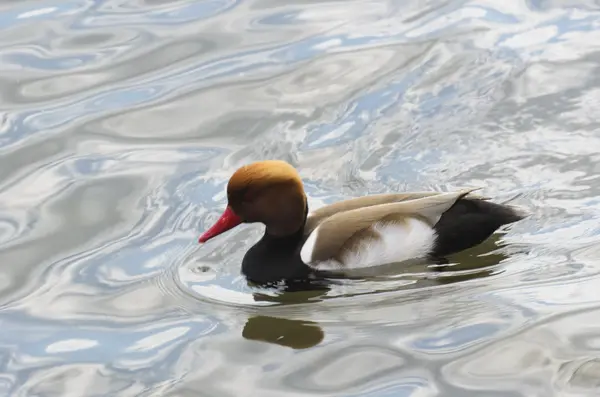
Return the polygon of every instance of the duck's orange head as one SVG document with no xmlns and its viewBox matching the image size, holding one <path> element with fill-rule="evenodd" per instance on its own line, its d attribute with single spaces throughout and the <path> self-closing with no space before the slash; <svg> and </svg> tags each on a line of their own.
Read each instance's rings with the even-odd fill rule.
<svg viewBox="0 0 600 397">
<path fill-rule="evenodd" d="M 260 222 L 266 225 L 268 234 L 282 236 L 296 233 L 303 225 L 305 220 L 306 198 L 300 176 L 294 168 L 286 162 L 277 160 L 269 160 L 252 163 L 239 168 L 231 177 L 228 183 L 227 190 L 228 204 L 224 212 L 214 225 L 200 236 L 199 242 L 202 243 L 237 226 L 242 223 Z"/>
</svg>

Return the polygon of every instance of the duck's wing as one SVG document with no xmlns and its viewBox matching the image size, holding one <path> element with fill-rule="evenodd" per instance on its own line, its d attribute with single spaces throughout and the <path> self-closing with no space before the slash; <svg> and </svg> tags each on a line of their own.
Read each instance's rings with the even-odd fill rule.
<svg viewBox="0 0 600 397">
<path fill-rule="evenodd" d="M 384 204 L 397 203 L 411 200 L 415 200 L 439 195 L 447 193 L 439 192 L 424 191 L 422 192 L 410 192 L 394 194 L 383 194 L 373 195 L 349 199 L 337 202 L 317 209 L 309 213 L 305 227 L 305 234 L 310 234 L 321 222 L 338 213 L 355 210 Z M 477 196 L 471 194 L 470 197 L 476 198 L 489 201 L 489 197 Z M 473 188 L 470 192 L 481 189 L 479 188 Z"/>
<path fill-rule="evenodd" d="M 339 202 L 315 211 L 307 221 L 307 226 L 311 232 L 301 250 L 301 258 L 307 264 L 332 259 L 338 254 L 346 242 L 357 233 L 370 227 L 379 221 L 392 218 L 397 221 L 403 218 L 419 218 L 434 226 L 445 211 L 452 207 L 457 200 L 480 188 L 474 188 L 453 192 L 424 192 L 370 196 Z"/>
</svg>

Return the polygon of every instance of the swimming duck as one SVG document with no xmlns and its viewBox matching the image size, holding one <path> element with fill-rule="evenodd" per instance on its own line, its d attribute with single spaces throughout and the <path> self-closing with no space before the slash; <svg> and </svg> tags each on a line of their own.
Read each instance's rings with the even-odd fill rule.
<svg viewBox="0 0 600 397">
<path fill-rule="evenodd" d="M 343 271 L 353 269 L 401 262 L 417 258 L 437 259 L 467 249 L 483 242 L 502 226 L 521 220 L 525 215 L 513 207 L 495 203 L 473 194 L 476 189 L 469 189 L 452 192 L 423 192 L 380 194 L 344 200 L 309 212 L 306 196 L 300 176 L 294 167 L 284 161 L 269 160 L 252 163 L 239 168 L 231 177 L 227 186 L 227 207 L 215 224 L 200 236 L 199 242 L 203 243 L 243 223 L 263 223 L 266 227 L 263 237 L 247 251 L 242 261 L 242 273 L 247 280 L 259 284 L 265 284 L 314 278 L 319 272 Z"/>
</svg>

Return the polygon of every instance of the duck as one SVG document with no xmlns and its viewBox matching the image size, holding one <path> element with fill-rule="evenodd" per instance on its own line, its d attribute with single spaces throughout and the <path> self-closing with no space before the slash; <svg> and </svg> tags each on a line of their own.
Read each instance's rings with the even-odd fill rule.
<svg viewBox="0 0 600 397">
<path fill-rule="evenodd" d="M 280 160 L 265 160 L 247 164 L 234 171 L 227 184 L 227 205 L 218 220 L 199 237 L 198 242 L 202 244 L 242 224 L 261 223 L 265 226 L 264 234 L 242 257 L 241 272 L 248 282 L 263 285 L 312 279 L 333 274 L 343 274 L 353 269 L 370 267 L 419 259 L 436 260 L 481 244 L 501 227 L 522 220 L 526 215 L 522 210 L 504 203 L 496 203 L 487 198 L 474 193 L 479 187 L 447 192 L 426 191 L 376 194 L 347 199 L 309 211 L 304 185 L 298 172 L 290 163 Z"/>
</svg>

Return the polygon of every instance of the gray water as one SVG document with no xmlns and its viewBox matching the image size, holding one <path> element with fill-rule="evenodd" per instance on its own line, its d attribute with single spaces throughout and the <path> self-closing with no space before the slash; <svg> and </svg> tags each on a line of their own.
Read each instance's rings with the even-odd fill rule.
<svg viewBox="0 0 600 397">
<path fill-rule="evenodd" d="M 236 397 L 359 396 L 386 397 L 419 396 L 598 396 L 600 392 L 600 122 L 600 2 L 589 0 L 483 1 L 288 1 L 254 0 L 137 1 L 109 0 L 2 1 L 0 9 L 0 395 L 20 397 L 135 396 L 232 396 Z M 271 158 L 285 159 L 296 166 L 304 179 L 312 208 L 344 198 L 379 192 L 451 189 L 480 186 L 486 196 L 513 201 L 532 215 L 473 250 L 458 254 L 445 272 L 419 267 L 380 277 L 349 281 L 324 293 L 279 293 L 248 286 L 239 271 L 242 256 L 262 232 L 260 225 L 241 227 L 200 247 L 196 240 L 225 206 L 224 187 L 231 172 L 246 162 Z"/>
</svg>

